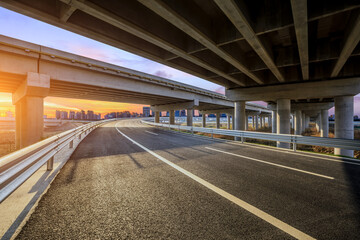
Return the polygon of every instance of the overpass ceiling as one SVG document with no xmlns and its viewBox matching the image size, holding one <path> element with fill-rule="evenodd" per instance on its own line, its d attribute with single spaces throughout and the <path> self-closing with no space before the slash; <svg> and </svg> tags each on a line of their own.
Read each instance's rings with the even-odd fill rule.
<svg viewBox="0 0 360 240">
<path fill-rule="evenodd" d="M 360 76 L 360 2 L 356 0 L 318 0 L 314 1 L 298 0 L 259 0 L 255 1 L 193 0 L 141 0 L 137 1 L 121 0 L 89 0 L 85 1 L 71 0 L 1 0 L 0 5 L 29 16 L 142 56 L 189 73 L 229 88 L 248 87 L 314 80 Z"/>
</svg>

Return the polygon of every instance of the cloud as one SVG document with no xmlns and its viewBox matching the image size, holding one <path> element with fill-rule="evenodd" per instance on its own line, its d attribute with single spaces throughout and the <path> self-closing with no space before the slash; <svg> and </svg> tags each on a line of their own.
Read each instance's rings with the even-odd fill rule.
<svg viewBox="0 0 360 240">
<path fill-rule="evenodd" d="M 172 74 L 166 73 L 168 72 L 161 70 L 159 70 L 155 72 L 154 75 L 164 78 L 168 78 L 168 79 L 172 78 Z"/>
</svg>

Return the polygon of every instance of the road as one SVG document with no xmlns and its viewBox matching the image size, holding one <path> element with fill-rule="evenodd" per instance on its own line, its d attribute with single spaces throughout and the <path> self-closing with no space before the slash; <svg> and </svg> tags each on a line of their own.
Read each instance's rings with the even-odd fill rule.
<svg viewBox="0 0 360 240">
<path fill-rule="evenodd" d="M 337 239 L 358 239 L 360 234 L 360 163 L 340 161 L 330 157 L 287 152 L 254 145 L 211 140 L 206 138 L 183 133 L 177 133 L 144 125 L 138 120 L 123 120 L 106 124 L 92 132 L 79 146 L 59 174 L 18 236 L 17 239 L 292 239 L 296 238 Z"/>
</svg>

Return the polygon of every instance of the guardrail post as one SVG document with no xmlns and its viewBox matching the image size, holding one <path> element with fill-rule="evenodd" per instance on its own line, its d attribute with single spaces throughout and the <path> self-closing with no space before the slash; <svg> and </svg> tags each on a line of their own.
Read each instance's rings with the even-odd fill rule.
<svg viewBox="0 0 360 240">
<path fill-rule="evenodd" d="M 74 140 L 72 140 L 69 145 L 69 148 L 72 149 L 74 145 Z"/>
<path fill-rule="evenodd" d="M 47 162 L 47 171 L 49 171 L 53 170 L 54 158 L 54 156 L 50 158 Z"/>
</svg>

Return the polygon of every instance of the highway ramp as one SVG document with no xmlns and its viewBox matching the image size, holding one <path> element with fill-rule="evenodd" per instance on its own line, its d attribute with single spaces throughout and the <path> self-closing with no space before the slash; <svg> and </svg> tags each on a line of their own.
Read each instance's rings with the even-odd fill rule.
<svg viewBox="0 0 360 240">
<path fill-rule="evenodd" d="M 360 163 L 348 162 L 325 156 L 306 154 L 297 154 L 259 146 L 216 141 L 203 137 L 169 131 L 144 125 L 138 120 L 122 120 L 104 125 L 91 133 L 79 146 L 59 174 L 16 239 L 283 239 L 306 238 L 329 239 L 357 239 L 360 234 L 360 199 L 359 195 L 360 177 Z"/>
</svg>

